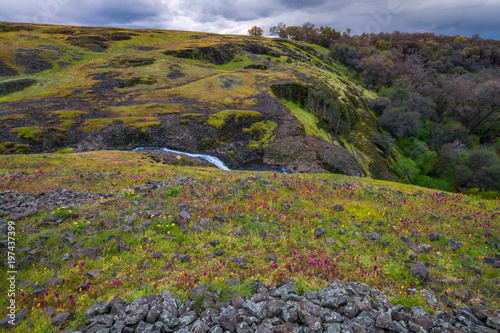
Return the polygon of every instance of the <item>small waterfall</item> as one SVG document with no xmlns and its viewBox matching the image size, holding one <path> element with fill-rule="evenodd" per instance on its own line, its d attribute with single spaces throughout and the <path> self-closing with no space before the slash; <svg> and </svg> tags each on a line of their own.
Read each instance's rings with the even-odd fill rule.
<svg viewBox="0 0 500 333">
<path fill-rule="evenodd" d="M 142 150 L 160 150 L 177 154 L 186 155 L 186 156 L 195 157 L 202 159 L 222 170 L 229 171 L 231 171 L 221 160 L 216 157 L 215 157 L 208 155 L 203 154 L 189 153 L 173 150 L 167 148 L 145 147 L 139 147 L 135 149 L 133 149 L 133 151 Z"/>
</svg>

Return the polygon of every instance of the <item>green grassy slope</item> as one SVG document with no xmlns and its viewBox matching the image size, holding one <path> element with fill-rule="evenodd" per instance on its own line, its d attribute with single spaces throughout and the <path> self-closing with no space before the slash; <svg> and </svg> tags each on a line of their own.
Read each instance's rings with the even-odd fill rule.
<svg viewBox="0 0 500 333">
<path fill-rule="evenodd" d="M 222 289 L 222 301 L 251 292 L 247 284 L 258 279 L 267 284 L 289 278 L 296 280 L 299 292 L 321 289 L 334 279 L 363 282 L 381 289 L 392 304 L 421 305 L 431 313 L 445 308 L 442 299 L 447 299 L 457 307 L 481 302 L 492 308 L 498 308 L 498 269 L 487 264 L 484 259 L 498 256 L 500 245 L 498 241 L 500 205 L 498 200 L 486 200 L 476 196 L 442 193 L 403 184 L 328 174 L 311 175 L 238 172 L 226 172 L 204 167 L 174 167 L 155 163 L 143 152 L 102 151 L 73 154 L 0 156 L 0 191 L 13 190 L 36 192 L 55 189 L 60 186 L 76 191 L 85 190 L 93 193 L 112 192 L 116 195 L 110 200 L 95 196 L 86 205 L 54 208 L 15 222 L 18 233 L 18 249 L 27 248 L 17 256 L 20 262 L 35 248 L 35 263 L 20 266 L 17 277 L 19 284 L 18 307 L 31 309 L 28 319 L 15 329 L 20 332 L 33 323 L 32 332 L 55 332 L 45 311 L 46 306 L 53 306 L 58 313 L 70 309 L 74 316 L 66 327 L 75 329 L 85 321 L 83 313 L 89 305 L 103 299 L 110 300 L 116 295 L 129 301 L 167 288 L 180 299 L 189 296 L 186 290 L 205 283 L 213 290 Z M 62 240 L 67 232 L 72 233 L 83 250 L 92 247 L 100 250 L 99 259 L 79 258 L 63 261 L 64 253 L 75 251 L 75 247 Z M 188 184 L 134 193 L 134 187 L 153 180 L 170 182 L 188 176 Z M 47 287 L 47 295 L 28 296 L 37 280 L 42 286 L 56 274 L 64 283 Z M 415 262 L 426 264 L 430 276 L 424 282 L 412 275 L 409 268 Z M 231 262 L 230 257 L 246 255 L 247 269 Z M 50 227 L 39 223 L 50 218 L 63 221 Z M 449 245 L 452 238 L 463 245 L 454 252 Z M 439 232 L 439 241 L 429 241 L 430 232 Z M 273 253 L 278 257 L 276 265 L 264 258 Z M 82 283 L 92 283 L 88 290 L 74 289 Z M 104 227 L 102 221 L 110 217 L 114 227 Z M 185 209 L 191 217 L 186 220 L 178 216 Z M 188 255 L 190 259 L 183 263 L 176 253 Z M 120 253 L 120 239 L 130 248 Z M 402 240 L 403 235 L 415 244 L 413 248 Z M 429 303 L 432 294 L 439 300 L 437 305 Z M 193 224 L 202 225 L 202 230 L 192 231 Z M 6 309 L 6 299 L 0 299 L 0 308 Z M 1 290 L 8 288 L 4 278 L 0 283 Z M 212 255 L 215 249 L 224 251 L 220 256 Z M 92 279 L 88 273 L 100 269 Z M 237 278 L 239 283 L 227 284 Z"/>
</svg>

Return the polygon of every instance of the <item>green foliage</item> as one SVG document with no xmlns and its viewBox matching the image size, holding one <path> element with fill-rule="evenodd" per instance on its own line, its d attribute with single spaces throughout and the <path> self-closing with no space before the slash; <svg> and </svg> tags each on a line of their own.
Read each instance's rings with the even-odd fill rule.
<svg viewBox="0 0 500 333">
<path fill-rule="evenodd" d="M 55 210 L 54 210 L 52 214 L 57 215 L 57 216 L 66 218 L 70 217 L 71 214 L 74 209 L 75 208 L 69 207 L 60 207 Z"/>
<path fill-rule="evenodd" d="M 276 122 L 268 121 L 264 121 L 260 122 L 253 123 L 249 128 L 244 128 L 242 132 L 249 132 L 258 139 L 255 141 L 250 141 L 249 146 L 251 149 L 255 149 L 259 148 L 262 143 L 266 147 L 273 133 L 277 126 Z"/>
<path fill-rule="evenodd" d="M 82 125 L 80 129 L 87 132 L 95 130 L 96 131 L 100 131 L 108 127 L 117 122 L 121 122 L 127 126 L 131 126 L 140 129 L 144 132 L 151 126 L 160 126 L 161 122 L 157 117 L 123 117 L 119 118 L 104 118 L 92 119 L 86 120 Z"/>
<path fill-rule="evenodd" d="M 468 40 L 468 38 L 464 36 L 460 35 L 460 36 L 455 37 L 453 41 L 453 42 L 458 43 L 456 42 L 461 43 L 466 43 Z"/>
<path fill-rule="evenodd" d="M 405 158 L 405 159 L 400 160 L 391 164 L 390 166 L 390 170 L 397 175 L 400 179 L 404 179 L 407 178 L 411 180 L 420 173 L 420 170 L 417 165 L 413 160 L 409 158 Z"/>
<path fill-rule="evenodd" d="M 197 119 L 204 116 L 202 115 L 204 114 L 198 113 L 187 113 L 182 115 L 181 114 L 181 118 L 188 119 Z"/>
<path fill-rule="evenodd" d="M 80 232 L 78 231 L 83 230 L 89 228 L 91 223 L 90 221 L 81 221 L 77 222 L 73 222 L 73 225 L 71 226 L 70 231 L 73 233 Z"/>
<path fill-rule="evenodd" d="M 75 121 L 71 120 L 64 120 L 60 122 L 59 126 L 64 128 L 68 128 L 74 125 L 75 123 Z"/>
<path fill-rule="evenodd" d="M 218 129 L 222 129 L 226 125 L 226 121 L 232 116 L 234 116 L 234 120 L 237 121 L 241 118 L 254 118 L 262 116 L 260 112 L 253 111 L 235 110 L 225 110 L 214 114 L 210 115 L 207 121 L 208 125 L 209 125 Z"/>
<path fill-rule="evenodd" d="M 156 224 L 156 228 L 161 232 L 165 234 L 169 235 L 175 231 L 176 225 L 169 218 L 168 220 L 166 216 L 161 216 L 157 217 L 158 222 Z"/>
<path fill-rule="evenodd" d="M 414 184 L 420 186 L 427 188 L 445 191 L 452 192 L 453 192 L 454 189 L 452 184 L 448 181 L 444 179 L 438 179 L 423 175 L 417 175 L 414 179 Z"/>
<path fill-rule="evenodd" d="M 165 196 L 168 198 L 171 198 L 176 197 L 179 193 L 179 188 L 170 188 L 165 192 Z"/>
<path fill-rule="evenodd" d="M 293 103 L 306 110 L 310 113 L 326 122 L 327 125 L 337 134 L 341 134 L 346 131 L 349 131 L 353 122 L 354 118 L 351 114 L 351 110 L 346 110 L 336 99 L 319 89 L 301 84 L 274 84 L 270 86 L 274 95 L 289 102 Z M 354 108 L 358 102 L 356 98 L 353 97 L 349 106 L 350 109 Z"/>
<path fill-rule="evenodd" d="M 2 142 L 4 143 L 0 143 L 0 155 L 6 155 L 18 153 L 20 154 L 28 152 L 30 146 L 27 144 L 20 144 L 12 142 Z"/>
<path fill-rule="evenodd" d="M 329 142 L 332 140 L 327 133 L 323 129 L 319 127 L 319 121 L 316 116 L 308 112 L 295 103 L 284 100 L 281 101 L 290 109 L 292 113 L 299 121 L 303 127 L 306 135 L 318 136 Z"/>
<path fill-rule="evenodd" d="M 210 138 L 205 138 L 204 140 L 203 138 L 203 143 L 204 147 L 211 148 L 213 148 L 215 144 L 214 140 Z"/>
<path fill-rule="evenodd" d="M 391 43 L 387 41 L 382 40 L 378 40 L 375 45 L 375 46 L 378 50 L 382 50 L 382 51 L 391 49 Z"/>
<path fill-rule="evenodd" d="M 256 26 L 253 26 L 252 28 L 248 30 L 248 34 L 252 36 L 261 36 L 263 35 L 263 31 L 260 27 Z"/>
<path fill-rule="evenodd" d="M 427 150 L 422 153 L 418 155 L 414 159 L 418 167 L 421 171 L 421 175 L 426 175 L 431 171 L 433 170 L 438 161 L 438 155 L 435 151 Z"/>
<path fill-rule="evenodd" d="M 103 118 L 99 119 L 90 119 L 85 121 L 80 129 L 87 132 L 95 130 L 96 131 L 100 131 L 110 126 L 114 123 L 118 121 L 118 119 L 116 118 Z"/>
<path fill-rule="evenodd" d="M 491 166 L 483 167 L 474 175 L 474 180 L 480 187 L 496 191 L 500 191 L 500 164 L 496 164 Z"/>
<path fill-rule="evenodd" d="M 44 139 L 43 137 L 47 130 L 46 128 L 40 127 L 22 127 L 13 130 L 19 137 L 27 139 L 32 141 L 36 143 L 41 143 L 45 140 Z"/>
<path fill-rule="evenodd" d="M 64 119 L 71 119 L 73 118 L 86 116 L 89 113 L 84 111 L 66 110 L 62 110 L 60 111 L 56 111 L 54 112 L 59 118 Z"/>
<path fill-rule="evenodd" d="M 64 148 L 66 149 L 61 149 L 56 151 L 55 154 L 68 154 L 73 152 L 73 148 Z"/>
</svg>

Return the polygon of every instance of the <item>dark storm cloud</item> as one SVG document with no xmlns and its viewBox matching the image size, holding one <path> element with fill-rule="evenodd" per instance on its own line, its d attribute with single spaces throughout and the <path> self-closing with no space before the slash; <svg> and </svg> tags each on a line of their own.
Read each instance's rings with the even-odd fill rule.
<svg viewBox="0 0 500 333">
<path fill-rule="evenodd" d="M 131 26 L 129 27 L 141 26 L 148 22 L 152 24 L 163 21 L 163 17 L 168 16 L 168 11 L 165 11 L 165 7 L 161 0 L 108 0 L 104 1 L 94 0 L 78 1 L 80 0 L 20 0 L 16 1 L 10 1 L 2 5 L 2 9 L 0 13 L 0 20 L 24 22 L 64 24 L 91 25 L 109 26 L 112 25 Z"/>
<path fill-rule="evenodd" d="M 411 32 L 434 32 L 440 34 L 463 35 L 470 36 L 477 32 L 484 37 L 499 38 L 500 22 L 496 17 L 500 10 L 500 0 L 422 0 L 418 2 L 406 0 L 218 0 L 88 0 L 18 0 L 4 2 L 0 11 L 0 20 L 19 22 L 33 22 L 63 24 L 113 26 L 136 28 L 158 28 L 244 34 L 252 25 L 259 25 L 267 33 L 271 26 L 281 22 L 291 25 L 301 25 L 305 22 L 312 22 L 317 26 L 326 25 L 342 31 L 349 27 L 354 34 L 377 32 L 391 32 L 395 30 Z"/>
</svg>

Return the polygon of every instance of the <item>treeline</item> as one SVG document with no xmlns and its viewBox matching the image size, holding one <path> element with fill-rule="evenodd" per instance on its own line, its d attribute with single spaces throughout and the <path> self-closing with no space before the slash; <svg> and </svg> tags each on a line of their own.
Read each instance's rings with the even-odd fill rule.
<svg viewBox="0 0 500 333">
<path fill-rule="evenodd" d="M 384 133 L 371 139 L 389 158 L 398 159 L 391 166 L 392 171 L 400 178 L 420 185 L 448 190 L 459 190 L 466 187 L 475 187 L 500 191 L 500 40 L 483 39 L 477 35 L 470 38 L 462 36 L 441 36 L 431 33 L 406 33 L 398 32 L 350 36 L 349 31 L 342 33 L 329 27 L 316 27 L 310 23 L 299 26 L 286 27 L 282 22 L 270 29 L 271 34 L 321 45 L 330 49 L 328 56 L 356 71 L 354 79 L 360 79 L 367 88 L 376 91 L 380 97 L 369 105 L 378 118 Z M 396 153 L 396 146 L 405 154 L 403 158 Z"/>
</svg>

